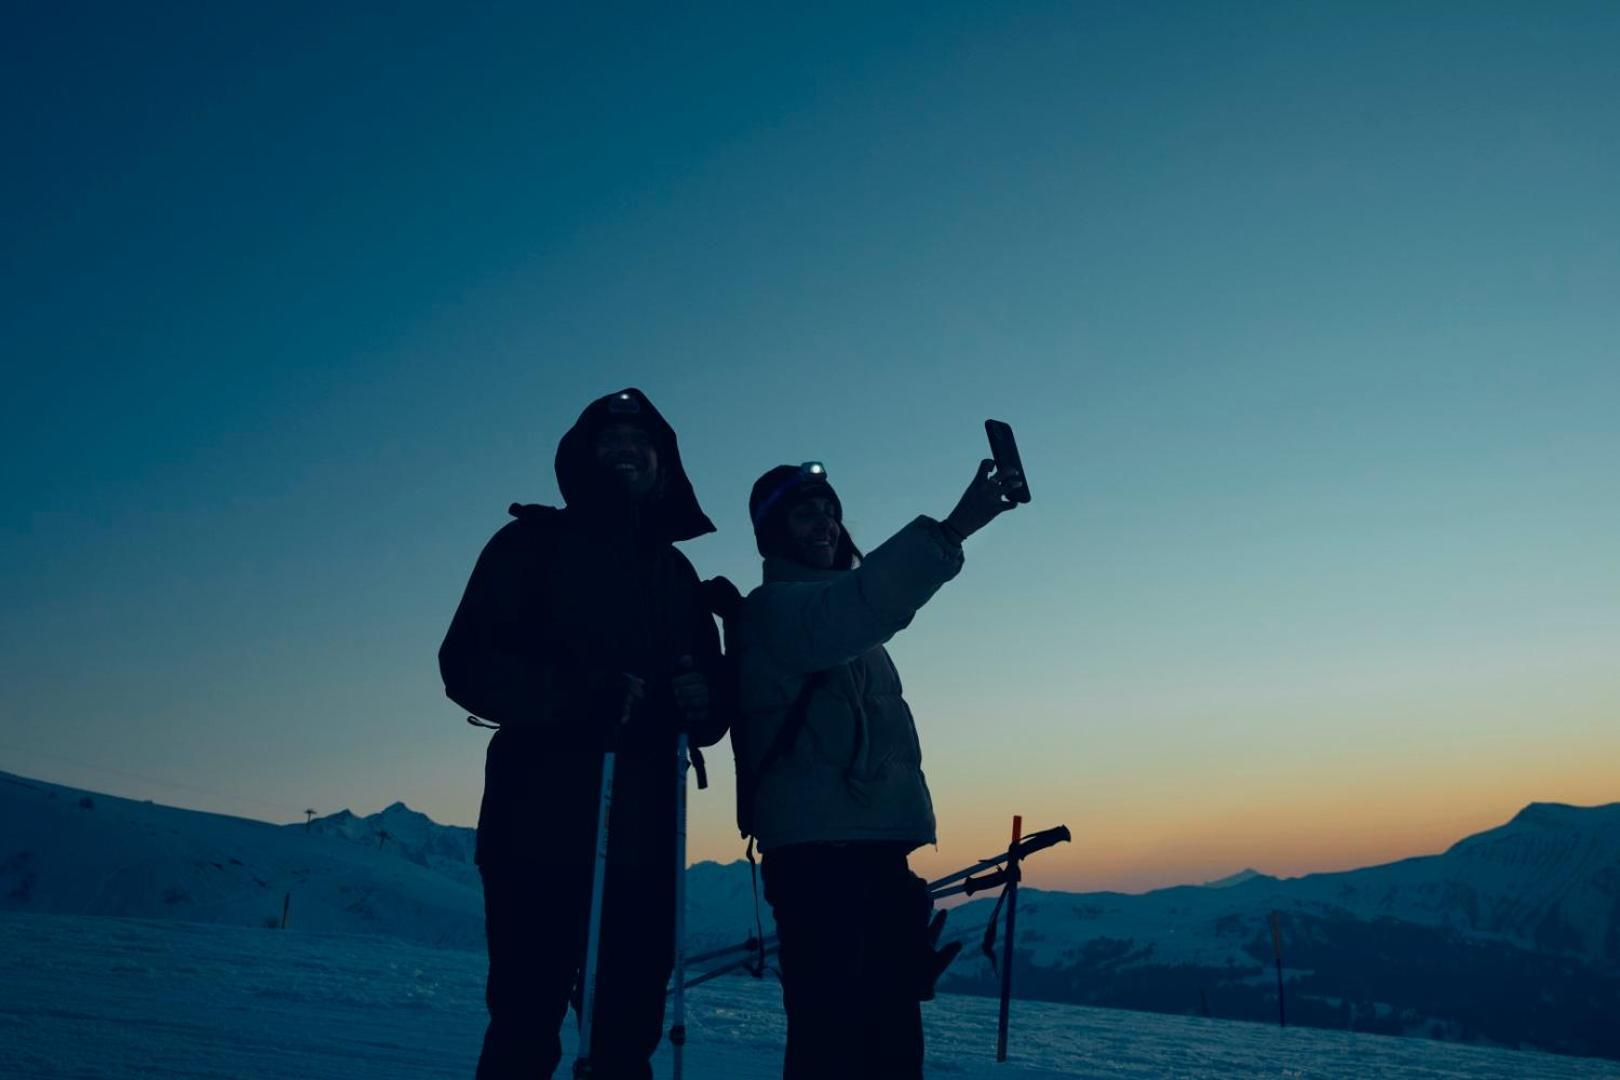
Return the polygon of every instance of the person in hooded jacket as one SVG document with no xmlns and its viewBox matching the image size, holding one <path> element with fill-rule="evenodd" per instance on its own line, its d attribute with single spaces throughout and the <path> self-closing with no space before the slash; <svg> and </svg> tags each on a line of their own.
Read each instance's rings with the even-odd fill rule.
<svg viewBox="0 0 1620 1080">
<path fill-rule="evenodd" d="M 787 1029 L 786 1080 L 863 1077 L 903 1080 L 922 1076 L 923 1046 L 920 1006 L 955 950 L 933 951 L 939 923 L 930 928 L 931 900 L 926 883 L 908 870 L 907 853 L 936 839 L 936 825 L 915 725 L 884 643 L 910 624 L 920 608 L 963 567 L 962 541 L 1014 505 L 1006 496 L 1022 477 L 992 475 L 993 461 L 985 459 L 953 512 L 941 521 L 921 515 L 863 558 L 843 525 L 842 505 L 821 465 L 779 466 L 764 474 L 752 488 L 749 507 L 763 564 L 763 583 L 743 601 L 728 643 L 737 669 L 739 713 L 731 735 L 739 766 L 739 827 L 759 843 L 764 890 L 776 922 Z"/>
<path fill-rule="evenodd" d="M 713 531 L 683 470 L 674 431 L 640 391 L 628 389 L 592 402 L 558 444 L 555 468 L 564 508 L 513 504 L 513 518 L 483 548 L 438 655 L 446 693 L 453 701 L 498 729 L 489 742 L 475 856 L 484 884 L 489 967 L 486 997 L 490 1016 L 477 1071 L 479 1079 L 551 1076 L 562 1055 L 559 1030 L 580 979 L 588 923 L 603 752 L 617 749 L 591 1061 L 596 1078 L 651 1077 L 649 1059 L 660 1043 L 666 984 L 673 964 L 676 736 L 683 727 L 697 746 L 711 745 L 724 734 L 733 704 L 723 700 L 718 633 L 700 595 L 697 574 L 673 544 Z"/>
</svg>

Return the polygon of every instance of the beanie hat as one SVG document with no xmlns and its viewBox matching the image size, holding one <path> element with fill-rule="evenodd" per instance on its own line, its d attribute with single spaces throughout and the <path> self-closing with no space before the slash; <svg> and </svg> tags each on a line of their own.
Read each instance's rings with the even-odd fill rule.
<svg viewBox="0 0 1620 1080">
<path fill-rule="evenodd" d="M 756 538 L 756 548 L 762 556 L 790 556 L 790 546 L 786 541 L 786 517 L 792 507 L 807 498 L 824 497 L 833 503 L 835 515 L 842 527 L 843 517 L 841 501 L 827 478 L 826 470 L 817 462 L 800 465 L 779 465 L 769 470 L 754 483 L 750 493 L 749 511 Z M 834 564 L 839 569 L 850 568 L 859 554 L 845 530 L 841 528 Z"/>
</svg>

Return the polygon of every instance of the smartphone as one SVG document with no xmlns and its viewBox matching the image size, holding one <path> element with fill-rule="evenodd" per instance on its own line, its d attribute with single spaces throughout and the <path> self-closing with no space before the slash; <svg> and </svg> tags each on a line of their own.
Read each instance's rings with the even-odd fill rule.
<svg viewBox="0 0 1620 1080">
<path fill-rule="evenodd" d="M 1012 429 L 1007 423 L 995 420 L 985 420 L 985 427 L 998 476 L 1011 480 L 1016 477 L 1017 485 L 1010 485 L 1006 493 L 1007 498 L 1016 503 L 1029 503 L 1031 497 Z"/>
</svg>

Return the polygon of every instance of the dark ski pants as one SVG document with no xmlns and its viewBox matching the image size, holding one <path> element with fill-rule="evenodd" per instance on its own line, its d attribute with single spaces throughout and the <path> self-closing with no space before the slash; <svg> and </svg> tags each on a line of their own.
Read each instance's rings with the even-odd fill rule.
<svg viewBox="0 0 1620 1080">
<path fill-rule="evenodd" d="M 761 863 L 765 892 L 776 920 L 787 1027 L 784 1080 L 852 1080 L 869 1077 L 887 1080 L 915 1080 L 922 1076 L 923 1040 L 918 989 L 920 950 L 926 950 L 927 885 L 909 871 L 903 846 L 873 843 L 789 845 L 766 852 Z"/>
<path fill-rule="evenodd" d="M 588 849 L 583 856 L 562 860 L 565 866 L 505 865 L 482 866 L 490 966 L 486 992 L 490 1018 L 477 1071 L 477 1080 L 536 1080 L 552 1076 L 563 1054 L 559 1030 L 582 978 L 589 913 L 591 867 Z M 661 1041 L 666 986 L 673 966 L 673 852 L 668 869 L 609 864 L 604 902 L 602 946 L 592 1044 L 593 1076 L 605 1080 L 651 1078 L 649 1059 Z"/>
</svg>

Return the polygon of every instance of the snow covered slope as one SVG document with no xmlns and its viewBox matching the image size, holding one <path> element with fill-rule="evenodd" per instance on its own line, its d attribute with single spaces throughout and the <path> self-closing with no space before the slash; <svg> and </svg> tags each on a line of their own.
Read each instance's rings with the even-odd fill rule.
<svg viewBox="0 0 1620 1080">
<path fill-rule="evenodd" d="M 1533 803 L 1506 825 L 1460 841 L 1445 853 L 1346 872 L 1280 879 L 1250 871 L 1203 886 L 1180 886 L 1138 895 L 1111 893 L 1026 893 L 1045 898 L 1030 930 L 1031 956 L 1038 962 L 1054 962 L 1091 939 L 1138 940 L 1151 944 L 1155 961 L 1219 965 L 1250 962 L 1250 943 L 1272 909 L 1314 918 L 1390 919 L 1452 930 L 1466 937 L 1560 955 L 1584 964 L 1620 973 L 1620 804 L 1588 808 Z M 993 901 L 979 900 L 965 906 L 958 917 L 970 922 Z"/>
<path fill-rule="evenodd" d="M 218 1080 L 407 1080 L 471 1076 L 482 1033 L 484 961 L 476 952 L 431 949 L 376 936 L 336 935 L 185 923 L 0 913 L 0 1075 L 12 1080 L 78 1077 L 125 1080 L 158 1076 Z M 1237 1023 L 1019 1001 L 1013 1009 L 1009 1063 L 994 1064 L 996 1005 L 993 999 L 944 995 L 924 1007 L 929 1076 L 973 1080 L 1134 1080 L 1251 1078 L 1453 1080 L 1614 1080 L 1620 1073 L 1616 1063 L 1408 1039 Z M 689 996 L 686 1075 L 694 1080 L 772 1080 L 779 1076 L 783 1028 L 779 989 L 772 982 L 730 977 L 700 987 Z M 654 1059 L 656 1077 L 670 1076 L 668 1043 Z M 572 1024 L 562 1032 L 571 1054 Z"/>
<path fill-rule="evenodd" d="M 1251 873 L 1237 881 L 1171 888 L 1140 895 L 1024 892 L 1018 923 L 1018 983 L 1024 992 L 1056 1000 L 1260 1020 L 1277 1015 L 1273 951 L 1267 920 L 1273 910 L 1281 916 L 1289 1014 L 1293 1021 L 1315 1025 L 1482 1040 L 1620 1057 L 1620 886 L 1620 804 L 1588 808 L 1533 803 L 1503 827 L 1463 840 L 1442 854 L 1346 872 L 1283 880 Z M 953 967 L 945 985 L 964 991 L 991 993 L 995 982 L 986 961 L 973 953 Z M 992 901 L 978 900 L 952 913 L 959 929 L 983 925 Z"/>
<path fill-rule="evenodd" d="M 294 830 L 306 829 L 315 834 L 338 837 L 366 847 L 374 847 L 445 875 L 480 892 L 482 885 L 473 859 L 476 833 L 472 828 L 439 825 L 424 814 L 410 809 L 403 802 L 395 802 L 379 813 L 362 818 L 346 809 L 330 816 L 314 819 L 303 826 L 295 825 L 285 827 Z"/>
<path fill-rule="evenodd" d="M 474 829 L 441 825 L 399 803 L 364 818 L 345 811 L 308 822 L 279 826 L 250 820 L 172 808 L 78 790 L 0 772 L 0 909 L 65 914 L 101 914 L 257 926 L 279 921 L 286 901 L 289 927 L 307 930 L 385 934 L 421 944 L 481 949 L 484 945 L 481 882 L 473 860 Z M 688 876 L 690 945 L 695 951 L 740 942 L 753 932 L 752 892 L 745 863 L 693 865 Z M 766 934 L 774 931 L 768 906 L 761 906 Z"/>
<path fill-rule="evenodd" d="M 482 894 L 476 879 L 412 861 L 397 847 L 392 851 L 340 835 L 167 807 L 81 791 L 0 773 L 0 909 L 63 914 L 101 914 L 252 926 L 279 925 L 285 908 L 289 926 L 312 931 L 384 933 L 426 944 L 481 948 L 483 943 Z"/>
<path fill-rule="evenodd" d="M 1157 959 L 1200 962 L 1237 960 L 1245 956 L 1245 936 L 1226 923 L 1204 935 L 1188 932 L 1203 923 L 1222 923 L 1228 916 L 1276 910 L 1374 920 L 1386 918 L 1453 929 L 1465 935 L 1568 956 L 1583 963 L 1620 970 L 1620 804 L 1587 808 L 1533 803 L 1505 825 L 1460 841 L 1445 853 L 1351 871 L 1279 879 L 1250 870 L 1201 886 L 1182 886 L 1136 895 L 1114 893 L 1060 894 L 1070 905 L 1063 920 L 1082 937 L 1153 936 Z M 1073 946 L 1076 932 L 1064 932 L 1048 938 Z M 1037 958 L 1049 960 L 1051 949 L 1042 949 Z M 991 901 L 979 900 L 967 908 L 984 907 Z"/>
</svg>

